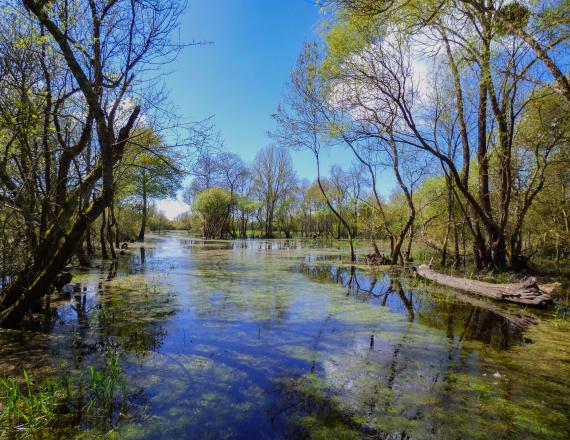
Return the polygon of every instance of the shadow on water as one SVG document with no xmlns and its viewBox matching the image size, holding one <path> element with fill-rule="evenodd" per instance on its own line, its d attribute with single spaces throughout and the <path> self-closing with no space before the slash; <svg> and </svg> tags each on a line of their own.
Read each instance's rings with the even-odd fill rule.
<svg viewBox="0 0 570 440">
<path fill-rule="evenodd" d="M 110 358 L 120 355 L 120 373 L 125 385 L 104 414 L 83 412 L 81 401 L 69 406 L 78 414 L 66 427 L 76 431 L 94 430 L 93 437 L 111 430 L 121 438 L 336 438 L 426 439 L 445 438 L 567 438 L 568 433 L 570 356 L 567 327 L 546 321 L 524 331 L 509 319 L 509 312 L 487 304 L 475 305 L 442 292 L 430 292 L 402 274 L 369 272 L 341 264 L 338 248 L 328 243 L 294 240 L 267 240 L 205 241 L 174 233 L 151 237 L 114 263 L 100 262 L 89 272 L 78 272 L 73 281 L 81 286 L 64 295 L 54 296 L 41 323 L 20 331 L 0 331 L 0 374 L 18 375 L 25 367 L 36 380 L 64 374 L 88 397 L 91 389 L 89 367 L 107 372 Z M 536 375 L 529 381 L 530 369 Z"/>
<path fill-rule="evenodd" d="M 306 259 L 297 269 L 311 279 L 323 282 L 330 282 L 339 284 L 346 288 L 346 295 L 375 306 L 387 307 L 390 311 L 401 314 L 411 322 L 416 322 L 445 332 L 447 338 L 453 341 L 474 340 L 481 341 L 500 349 L 507 349 L 514 344 L 524 343 L 523 329 L 507 317 L 503 316 L 492 310 L 481 308 L 447 295 L 430 293 L 413 285 L 413 280 L 399 272 L 388 272 L 366 271 L 358 269 L 354 266 L 318 265 L 315 261 L 334 261 L 334 257 L 328 256 L 328 258 L 317 260 L 313 258 Z M 496 306 L 490 305 L 489 307 L 501 310 Z"/>
<path fill-rule="evenodd" d="M 73 285 L 67 285 L 61 294 L 53 294 L 48 298 L 44 313 L 26 324 L 22 330 L 0 330 L 0 374 L 20 378 L 25 370 L 37 385 L 49 378 L 60 384 L 58 394 L 70 396 L 58 403 L 59 419 L 48 430 L 27 432 L 25 423 L 15 432 L 11 432 L 10 436 L 53 438 L 74 436 L 81 431 L 93 431 L 95 436 L 116 428 L 128 420 L 132 423 L 148 418 L 146 411 L 147 399 L 144 387 L 129 380 L 132 369 L 159 350 L 166 335 L 164 324 L 176 311 L 172 295 L 141 275 L 133 275 L 144 271 L 144 248 L 140 248 L 140 257 L 133 256 L 116 261 L 100 262 L 91 270 L 74 274 Z M 0 438 L 4 438 L 2 427 L 0 423 Z M 41 416 L 41 409 L 36 410 Z"/>
</svg>

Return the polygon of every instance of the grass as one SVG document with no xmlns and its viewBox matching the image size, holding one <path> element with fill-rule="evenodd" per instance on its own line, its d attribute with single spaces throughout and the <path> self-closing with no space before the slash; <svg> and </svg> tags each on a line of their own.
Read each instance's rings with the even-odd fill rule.
<svg viewBox="0 0 570 440">
<path fill-rule="evenodd" d="M 120 364 L 120 352 L 111 351 L 106 354 L 104 367 L 98 368 L 91 366 L 75 381 L 68 377 L 64 379 L 48 379 L 40 383 L 35 383 L 24 369 L 22 377 L 0 377 L 0 439 L 6 434 L 11 438 L 60 438 L 58 432 L 66 432 L 65 436 L 79 425 L 84 428 L 92 428 L 102 436 L 117 425 L 118 421 L 126 417 L 129 409 L 128 389 L 124 374 Z"/>
<path fill-rule="evenodd" d="M 10 427 L 17 431 L 31 430 L 35 431 L 53 424 L 62 408 L 70 396 L 70 389 L 69 382 L 54 380 L 48 380 L 39 385 L 34 384 L 24 369 L 22 381 L 12 377 L 4 377 L 0 378 L 0 420 L 0 428 Z"/>
<path fill-rule="evenodd" d="M 92 413 L 97 416 L 116 413 L 123 414 L 127 412 L 128 396 L 127 386 L 120 364 L 120 352 L 112 352 L 107 355 L 106 360 L 106 368 L 100 371 L 93 366 L 89 367 L 90 387 L 91 394 L 85 409 L 87 413 Z"/>
</svg>

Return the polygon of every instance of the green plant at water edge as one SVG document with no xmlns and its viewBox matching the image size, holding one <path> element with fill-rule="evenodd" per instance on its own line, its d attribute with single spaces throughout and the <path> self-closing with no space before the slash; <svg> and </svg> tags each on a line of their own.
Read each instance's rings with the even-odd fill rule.
<svg viewBox="0 0 570 440">
<path fill-rule="evenodd" d="M 431 252 L 427 249 L 420 249 L 420 250 L 416 252 L 414 256 L 416 263 L 417 264 L 421 264 L 425 263 L 429 261 L 431 257 Z"/>
<path fill-rule="evenodd" d="M 124 374 L 120 364 L 120 353 L 114 350 L 107 353 L 104 367 L 98 368 L 91 366 L 86 373 L 80 374 L 77 381 L 71 378 L 61 379 L 50 379 L 38 384 L 33 382 L 25 370 L 22 377 L 0 377 L 0 439 L 4 434 L 11 433 L 14 438 L 54 438 L 67 437 L 70 429 L 79 425 L 86 426 L 104 434 L 116 426 L 118 421 L 125 418 L 128 410 L 128 389 Z"/>
<path fill-rule="evenodd" d="M 51 425 L 64 407 L 70 396 L 70 387 L 68 382 L 49 380 L 39 385 L 34 384 L 24 369 L 23 376 L 23 382 L 12 377 L 0 377 L 0 428 L 12 427 L 20 431 L 27 429 L 36 430 Z"/>
<path fill-rule="evenodd" d="M 106 364 L 105 369 L 99 370 L 92 366 L 89 368 L 90 382 L 90 394 L 85 411 L 88 415 L 98 416 L 103 417 L 107 415 L 112 419 L 118 410 L 122 416 L 126 413 L 128 404 L 128 391 L 126 382 L 120 364 L 120 352 L 109 352 L 106 357 Z"/>
<path fill-rule="evenodd" d="M 556 329 L 564 329 L 569 327 L 570 323 L 568 317 L 568 313 L 566 308 L 561 308 L 560 305 L 555 305 L 552 314 L 552 323 Z"/>
</svg>

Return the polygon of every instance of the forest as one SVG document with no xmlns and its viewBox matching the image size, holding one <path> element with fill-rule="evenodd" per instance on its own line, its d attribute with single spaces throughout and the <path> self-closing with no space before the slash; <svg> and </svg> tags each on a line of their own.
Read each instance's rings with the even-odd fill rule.
<svg viewBox="0 0 570 440">
<path fill-rule="evenodd" d="M 460 0 L 325 0 L 317 2 L 321 17 L 315 39 L 303 43 L 266 131 L 268 140 L 250 161 L 229 146 L 213 115 L 194 122 L 180 116 L 160 78 L 164 69 L 201 42 L 188 43 L 178 38 L 182 17 L 188 6 L 184 0 L 3 0 L 0 25 L 0 328 L 26 329 L 52 306 L 50 298 L 73 278 L 96 268 L 120 266 L 152 246 L 147 243 L 170 231 L 203 243 L 267 243 L 268 249 L 294 240 L 337 248 L 340 280 L 342 265 L 351 266 L 350 289 L 357 270 L 400 270 L 408 274 L 427 262 L 436 275 L 453 274 L 453 279 L 524 283 L 529 275 L 562 287 L 554 298 L 556 314 L 566 316 L 570 249 L 570 6 L 567 0 L 540 1 Z M 157 207 L 159 200 L 179 198 L 190 208 L 172 220 Z M 311 157 L 314 178 L 306 178 L 295 169 L 294 157 Z M 510 435 L 536 433 L 529 428 Z M 558 427 L 569 427 L 567 415 Z M 414 303 L 403 300 L 409 313 Z M 368 291 L 374 293 L 378 275 Z M 422 433 L 406 438 L 429 438 Z M 403 289 L 390 282 L 396 293 Z"/>
<path fill-rule="evenodd" d="M 144 238 L 146 228 L 186 228 L 207 238 L 292 236 L 342 238 L 369 240 L 380 257 L 377 241 L 389 241 L 386 257 L 392 265 L 412 260 L 413 245 L 435 253 L 442 265 L 472 262 L 478 270 L 525 270 L 532 260 L 565 261 L 570 251 L 568 183 L 570 176 L 568 149 L 570 85 L 562 70 L 567 40 L 567 11 L 565 2 L 539 14 L 518 3 L 506 4 L 503 11 L 474 2 L 457 2 L 427 14 L 423 3 L 402 5 L 357 0 L 336 5 L 334 19 L 324 27 L 324 43 L 306 43 L 288 82 L 282 103 L 276 111 L 271 145 L 261 149 L 250 166 L 225 147 L 211 120 L 188 126 L 157 109 L 168 98 L 150 84 L 152 64 L 166 61 L 182 48 L 170 39 L 181 3 L 141 4 L 139 14 L 116 1 L 98 8 L 96 3 L 71 26 L 67 4 L 15 3 L 6 8 L 2 47 L 2 137 L 5 144 L 1 170 L 2 188 L 2 322 L 21 315 L 41 296 L 72 257 L 86 264 L 93 253 L 114 258 L 121 242 Z M 192 205 L 192 213 L 173 224 L 152 210 L 152 200 L 176 195 L 185 176 L 192 176 L 183 198 Z M 303 148 L 313 153 L 318 176 L 314 182 L 297 179 L 290 155 Z M 349 149 L 353 164 L 321 170 L 319 159 L 329 149 Z M 88 42 L 101 34 L 108 40 L 93 45 Z M 458 34 L 454 23 L 466 23 Z M 387 194 L 390 180 L 398 184 Z M 439 75 L 427 75 L 426 65 Z"/>
</svg>

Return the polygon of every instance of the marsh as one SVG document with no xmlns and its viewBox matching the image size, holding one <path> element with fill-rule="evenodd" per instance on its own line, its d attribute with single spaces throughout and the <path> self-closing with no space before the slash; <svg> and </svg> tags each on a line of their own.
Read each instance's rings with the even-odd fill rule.
<svg viewBox="0 0 570 440">
<path fill-rule="evenodd" d="M 82 285 L 78 292 L 53 296 L 49 313 L 39 317 L 22 330 L 0 330 L 0 374 L 18 376 L 25 369 L 35 383 L 66 375 L 72 388 L 90 393 L 92 379 L 87 372 L 91 366 L 107 372 L 110 352 L 119 359 L 121 380 L 114 395 L 115 403 L 94 414 L 78 401 L 82 393 L 75 391 L 74 400 L 59 408 L 60 421 L 36 430 L 0 428 L 1 437 L 102 435 L 109 433 L 119 438 L 371 438 L 402 439 L 451 438 L 568 438 L 570 431 L 570 345 L 567 321 L 543 311 L 535 323 L 521 328 L 508 317 L 532 312 L 484 303 L 479 307 L 437 287 L 425 285 L 404 271 L 375 271 L 343 264 L 337 243 L 294 240 L 204 241 L 178 231 L 148 237 L 146 242 L 133 247 L 115 263 L 102 263 L 88 271 L 74 273 L 74 281 Z"/>
</svg>

